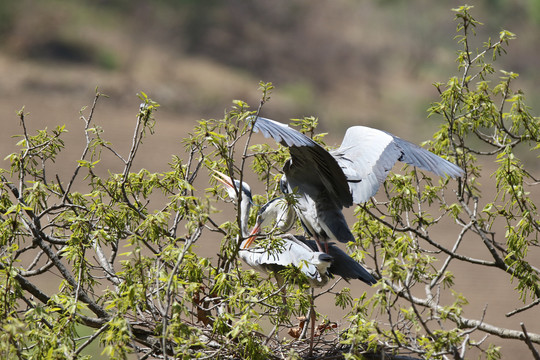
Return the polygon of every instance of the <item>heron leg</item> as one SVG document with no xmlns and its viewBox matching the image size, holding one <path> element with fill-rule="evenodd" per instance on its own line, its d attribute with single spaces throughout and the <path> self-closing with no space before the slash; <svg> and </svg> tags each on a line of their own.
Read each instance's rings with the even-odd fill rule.
<svg viewBox="0 0 540 360">
<path fill-rule="evenodd" d="M 311 358 L 312 356 L 314 346 L 314 342 L 315 324 L 316 318 L 313 300 L 313 289 L 311 289 L 310 300 L 310 306 L 307 315 L 305 319 L 307 320 L 302 327 L 302 332 L 299 338 L 305 340 L 308 327 L 310 325 L 311 334 L 310 335 L 310 348 L 308 358 Z"/>
<path fill-rule="evenodd" d="M 318 251 L 321 252 L 325 252 L 322 247 L 318 236 L 317 235 L 313 235 L 313 237 L 317 245 Z M 326 250 L 328 250 L 328 247 L 327 242 L 325 242 L 326 246 Z M 327 251 L 326 252 L 327 254 Z"/>
<path fill-rule="evenodd" d="M 312 287 L 310 297 L 310 324 L 311 328 L 310 341 L 310 348 L 309 355 L 307 355 L 311 358 L 313 353 L 314 341 L 315 328 L 316 316 L 315 312 L 313 299 L 314 295 L 314 290 Z"/>
</svg>

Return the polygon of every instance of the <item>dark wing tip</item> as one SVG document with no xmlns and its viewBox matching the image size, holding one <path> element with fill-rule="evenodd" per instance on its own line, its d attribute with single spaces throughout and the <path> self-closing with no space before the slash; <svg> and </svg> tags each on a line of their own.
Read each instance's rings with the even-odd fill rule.
<svg viewBox="0 0 540 360">
<path fill-rule="evenodd" d="M 359 279 L 363 281 L 369 285 L 371 286 L 376 284 L 377 282 L 377 281 L 369 272 L 368 275 L 363 277 L 359 277 Z"/>
<path fill-rule="evenodd" d="M 401 151 L 401 157 L 399 160 L 409 164 L 434 173 L 439 176 L 445 176 L 455 178 L 461 177 L 465 174 L 464 170 L 455 164 L 435 154 L 430 151 L 408 141 L 402 139 L 396 136 L 392 135 L 395 143 Z"/>
</svg>

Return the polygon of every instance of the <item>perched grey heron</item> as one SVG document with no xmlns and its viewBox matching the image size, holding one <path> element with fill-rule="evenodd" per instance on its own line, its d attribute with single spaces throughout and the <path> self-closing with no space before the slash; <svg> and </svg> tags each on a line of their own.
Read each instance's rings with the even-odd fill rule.
<svg viewBox="0 0 540 360">
<path fill-rule="evenodd" d="M 294 214 L 284 198 L 276 198 L 263 205 L 257 216 L 256 224 L 252 231 L 248 234 L 248 226 L 249 212 L 253 203 L 250 187 L 247 183 L 232 179 L 223 173 L 216 171 L 215 178 L 224 185 L 229 197 L 233 200 L 238 200 L 238 193 L 242 191 L 242 197 L 240 203 L 240 215 L 242 238 L 245 238 L 240 245 L 239 256 L 245 263 L 259 271 L 265 273 L 273 272 L 280 286 L 284 279 L 279 275 L 279 271 L 290 265 L 297 267 L 307 278 L 312 287 L 319 287 L 324 286 L 332 275 L 337 275 L 347 279 L 359 279 L 370 285 L 376 284 L 375 278 L 357 262 L 333 244 L 330 244 L 329 253 L 318 251 L 318 247 L 315 241 L 287 234 L 280 235 L 284 243 L 277 249 L 271 252 L 261 247 L 252 247 L 253 242 L 262 227 L 272 220 L 276 221 L 275 226 L 282 231 L 288 231 L 293 225 L 295 218 Z M 310 354 L 313 348 L 314 330 L 316 317 L 314 308 L 312 292 L 310 299 L 310 321 L 311 325 Z M 277 329 L 277 324 L 272 332 Z M 285 297 L 283 303 L 286 304 Z"/>
<path fill-rule="evenodd" d="M 275 220 L 275 228 L 279 229 L 282 232 L 286 232 L 290 230 L 293 226 L 296 219 L 296 215 L 293 208 L 288 200 L 284 197 L 278 197 L 269 201 L 261 207 L 258 214 L 258 218 L 257 224 L 263 225 L 269 221 Z"/>
<path fill-rule="evenodd" d="M 339 148 L 329 152 L 310 138 L 282 123 L 265 118 L 252 116 L 249 120 L 253 122 L 253 129 L 289 148 L 291 157 L 285 164 L 283 169 L 284 175 L 282 179 L 286 191 L 297 194 L 295 210 L 308 235 L 312 236 L 318 245 L 319 251 L 324 251 L 320 243 L 325 243 L 325 249 L 329 251 L 328 240 L 333 239 L 341 242 L 355 241 L 342 212 L 343 207 L 364 203 L 374 196 L 396 162 L 400 161 L 432 172 L 440 176 L 461 177 L 464 171 L 454 164 L 416 145 L 384 131 L 362 126 L 353 126 L 348 129 Z"/>
<path fill-rule="evenodd" d="M 282 197 L 277 197 L 267 202 L 266 204 L 262 205 L 258 213 L 255 225 L 249 235 L 249 239 L 248 247 L 256 237 L 252 235 L 258 234 L 263 226 L 267 225 L 274 221 L 273 229 L 278 229 L 281 233 L 285 233 L 292 228 L 296 219 L 296 215 L 292 206 L 288 203 L 286 198 Z"/>
<path fill-rule="evenodd" d="M 293 236 L 289 234 L 282 235 L 282 244 L 274 250 L 270 251 L 262 247 L 252 246 L 252 243 L 255 236 L 251 236 L 248 227 L 249 212 L 252 205 L 252 197 L 250 188 L 248 184 L 244 182 L 242 184 L 237 180 L 233 182 L 230 177 L 220 172 L 216 172 L 215 178 L 224 185 L 229 197 L 233 200 L 238 200 L 238 191 L 242 191 L 242 198 L 240 204 L 240 216 L 242 236 L 243 240 L 240 246 L 239 252 L 239 256 L 246 264 L 263 273 L 268 273 L 273 272 L 276 276 L 279 285 L 283 284 L 283 278 L 279 275 L 279 271 L 290 265 L 294 266 L 300 270 L 307 278 L 311 286 L 316 287 L 324 286 L 329 281 L 328 270 L 332 263 L 332 256 L 326 253 L 312 250 L 309 246 L 299 241 Z"/>
</svg>

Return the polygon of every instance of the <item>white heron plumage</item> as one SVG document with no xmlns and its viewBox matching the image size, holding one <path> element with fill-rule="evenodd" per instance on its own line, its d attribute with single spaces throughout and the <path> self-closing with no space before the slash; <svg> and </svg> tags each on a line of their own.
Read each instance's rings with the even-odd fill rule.
<svg viewBox="0 0 540 360">
<path fill-rule="evenodd" d="M 312 287 L 319 287 L 324 286 L 332 275 L 339 275 L 346 279 L 359 279 L 371 285 L 376 283 L 375 278 L 357 262 L 333 244 L 330 244 L 329 253 L 318 251 L 318 245 L 315 241 L 287 234 L 280 235 L 283 243 L 280 247 L 272 251 L 256 246 L 251 246 L 262 226 L 272 220 L 276 220 L 275 226 L 282 231 L 287 231 L 292 227 L 295 217 L 285 199 L 279 198 L 271 201 L 263 206 L 257 217 L 256 224 L 249 237 L 242 241 L 239 251 L 239 257 L 250 266 L 264 273 L 273 272 L 280 285 L 284 279 L 280 276 L 279 271 L 291 265 L 297 267 L 306 277 Z M 217 171 L 215 178 L 224 184 L 231 199 L 237 200 L 237 195 L 241 190 L 242 196 L 240 203 L 242 233 L 247 235 L 247 224 L 252 203 L 250 186 L 245 183 L 240 183 L 237 179 L 233 182 L 230 177 Z M 314 308 L 313 293 L 310 299 L 310 320 L 311 324 L 310 353 L 313 348 L 316 316 Z M 334 262 L 334 258 L 339 262 Z"/>
<path fill-rule="evenodd" d="M 237 179 L 233 182 L 230 177 L 220 172 L 216 172 L 215 178 L 225 185 L 229 197 L 233 200 L 238 200 L 238 191 L 242 191 L 242 198 L 240 204 L 241 231 L 244 239 L 240 245 L 239 256 L 245 263 L 257 270 L 264 273 L 268 273 L 273 272 L 280 283 L 284 280 L 280 276 L 278 272 L 288 266 L 295 266 L 305 275 L 311 286 L 318 287 L 324 286 L 329 280 L 328 273 L 328 269 L 332 263 L 332 256 L 326 253 L 312 250 L 309 246 L 299 241 L 293 236 L 289 234 L 285 234 L 281 236 L 282 244 L 274 250 L 270 251 L 262 247 L 252 246 L 255 236 L 250 236 L 247 225 L 252 204 L 251 191 L 249 185 L 243 181 L 242 185 Z"/>
<path fill-rule="evenodd" d="M 341 145 L 338 149 L 329 152 L 310 138 L 286 125 L 273 120 L 260 117 L 251 117 L 254 131 L 260 132 L 266 137 L 271 137 L 284 146 L 288 146 L 291 157 L 285 164 L 283 170 L 284 174 L 283 181 L 288 192 L 297 194 L 295 210 L 307 233 L 314 238 L 322 252 L 321 242 L 327 244 L 331 238 L 342 242 L 355 241 L 342 212 L 343 207 L 364 203 L 374 196 L 396 162 L 401 161 L 442 176 L 458 177 L 463 175 L 463 170 L 454 164 L 416 145 L 384 131 L 361 126 L 353 126 L 347 130 Z"/>
<path fill-rule="evenodd" d="M 253 240 L 263 227 L 275 219 L 276 221 L 274 228 L 278 228 L 280 231 L 285 232 L 291 229 L 296 217 L 291 205 L 287 202 L 285 198 L 276 198 L 263 205 L 259 211 L 255 225 L 250 234 Z M 376 284 L 376 279 L 359 263 L 333 243 L 329 243 L 327 253 L 331 256 L 333 260 L 327 272 L 330 277 L 339 276 L 348 281 L 350 279 L 358 279 L 370 285 Z M 290 241 L 294 242 L 303 247 L 302 251 L 313 252 L 318 252 L 318 244 L 313 240 L 309 240 L 302 236 L 286 234 L 281 236 L 286 238 Z"/>
</svg>

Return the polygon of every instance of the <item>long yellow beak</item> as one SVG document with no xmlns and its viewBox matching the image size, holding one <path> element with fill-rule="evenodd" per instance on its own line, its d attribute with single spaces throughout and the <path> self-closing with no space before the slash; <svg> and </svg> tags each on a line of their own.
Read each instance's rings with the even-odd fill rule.
<svg viewBox="0 0 540 360">
<path fill-rule="evenodd" d="M 261 226 L 260 224 L 256 224 L 254 228 L 252 230 L 249 237 L 248 237 L 243 246 L 242 249 L 248 249 L 256 238 L 258 233 L 259 233 Z"/>
<path fill-rule="evenodd" d="M 227 175 L 219 171 L 215 170 L 213 170 L 215 174 L 213 176 L 214 178 L 226 186 L 230 188 L 234 188 L 231 178 Z"/>
</svg>

